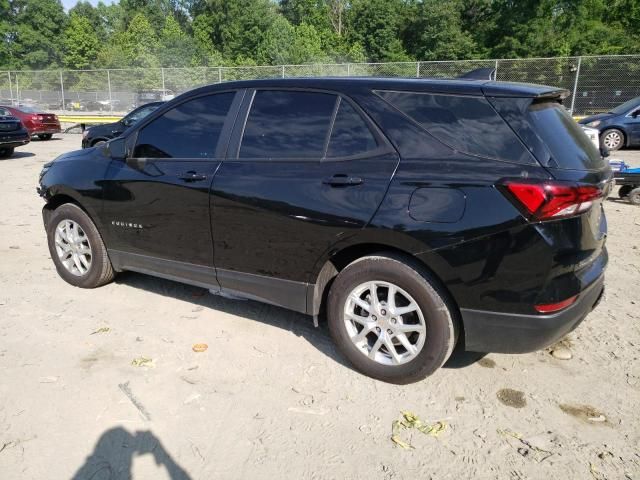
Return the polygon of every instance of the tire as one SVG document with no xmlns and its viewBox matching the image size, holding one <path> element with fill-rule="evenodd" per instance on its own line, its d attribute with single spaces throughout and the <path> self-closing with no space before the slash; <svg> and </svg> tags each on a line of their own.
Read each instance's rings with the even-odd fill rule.
<svg viewBox="0 0 640 480">
<path fill-rule="evenodd" d="M 626 198 L 629 194 L 633 188 L 632 187 L 631 185 L 624 185 L 620 187 L 618 192 L 619 198 Z"/>
<path fill-rule="evenodd" d="M 329 329 L 332 337 L 338 348 L 357 370 L 368 376 L 391 383 L 402 384 L 416 382 L 432 374 L 446 362 L 452 352 L 457 340 L 457 321 L 455 317 L 455 308 L 426 271 L 401 257 L 387 252 L 356 260 L 341 271 L 332 285 L 328 296 L 327 307 Z M 402 308 L 400 301 L 409 300 L 408 306 L 417 304 L 419 311 L 403 314 L 394 313 L 390 305 L 382 303 L 386 301 L 391 288 L 397 289 L 393 303 Z M 410 327 L 414 329 L 424 324 L 423 334 L 417 330 L 404 334 L 406 339 L 412 344 L 415 351 L 411 353 L 398 338 L 401 334 L 397 329 Z M 368 282 L 375 283 L 377 291 L 376 297 L 381 301 L 381 308 L 372 307 L 371 288 L 360 295 L 361 287 Z M 391 342 L 397 357 L 392 356 L 387 345 L 383 343 L 374 354 L 375 360 L 370 357 L 378 342 Z M 359 321 L 348 320 L 347 311 L 360 311 Z M 371 313 L 360 307 L 362 301 L 371 308 Z M 367 335 L 362 339 L 365 329 L 371 329 Z M 361 339 L 358 345 L 352 338 Z M 398 361 L 397 356 L 407 357 Z M 352 298 L 359 298 L 357 303 Z"/>
<path fill-rule="evenodd" d="M 93 147 L 99 146 L 106 143 L 106 140 L 104 140 L 100 139 L 100 140 L 95 141 L 90 145 Z"/>
<path fill-rule="evenodd" d="M 4 159 L 9 158 L 13 155 L 15 149 L 12 147 L 3 147 L 5 148 L 0 148 L 0 159 Z"/>
<path fill-rule="evenodd" d="M 609 151 L 616 151 L 623 147 L 625 138 L 623 132 L 617 129 L 608 129 L 602 132 L 600 139 L 601 145 L 605 146 Z"/>
<path fill-rule="evenodd" d="M 83 288 L 95 288 L 110 282 L 114 277 L 114 272 L 104 244 L 100 235 L 94 224 L 86 213 L 76 205 L 67 203 L 54 210 L 46 227 L 49 250 L 59 275 L 69 284 Z M 83 255 L 86 262 L 76 262 L 75 257 L 71 253 L 66 266 L 59 252 L 68 252 L 74 247 L 78 256 Z M 63 224 L 74 225 L 81 227 L 72 235 L 67 228 L 66 235 L 58 235 L 57 228 Z M 78 239 L 84 239 L 81 246 L 85 250 L 71 246 L 72 242 L 67 241 L 69 236 L 74 236 Z M 87 246 L 89 247 L 89 256 L 85 254 Z M 56 245 L 65 246 L 63 248 Z"/>
<path fill-rule="evenodd" d="M 40 138 L 38 139 L 45 141 L 51 140 L 52 136 L 52 134 L 41 134 L 37 136 Z"/>
<path fill-rule="evenodd" d="M 640 205 L 640 187 L 637 187 L 630 192 L 627 197 L 629 202 L 634 205 Z"/>
</svg>

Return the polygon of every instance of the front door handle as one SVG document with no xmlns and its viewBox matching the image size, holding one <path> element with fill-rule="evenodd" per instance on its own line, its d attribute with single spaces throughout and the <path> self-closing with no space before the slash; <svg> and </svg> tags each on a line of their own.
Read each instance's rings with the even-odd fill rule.
<svg viewBox="0 0 640 480">
<path fill-rule="evenodd" d="M 323 184 L 337 187 L 344 186 L 353 186 L 362 184 L 363 182 L 362 178 L 348 175 L 344 174 L 337 174 L 333 176 L 323 180 Z"/>
<path fill-rule="evenodd" d="M 178 176 L 178 178 L 185 181 L 186 182 L 191 182 L 202 181 L 207 179 L 207 176 L 203 174 L 200 174 L 194 171 L 188 171 Z"/>
</svg>

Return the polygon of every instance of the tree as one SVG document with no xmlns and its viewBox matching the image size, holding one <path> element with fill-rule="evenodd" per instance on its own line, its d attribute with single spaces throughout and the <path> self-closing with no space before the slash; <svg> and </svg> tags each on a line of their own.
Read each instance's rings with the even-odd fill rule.
<svg viewBox="0 0 640 480">
<path fill-rule="evenodd" d="M 268 64 L 301 64 L 324 61 L 325 57 L 320 36 L 313 26 L 303 23 L 296 27 L 283 17 L 278 17 L 265 33 L 265 37 L 258 49 L 257 59 L 259 63 Z"/>
<path fill-rule="evenodd" d="M 348 38 L 350 43 L 358 43 L 363 46 L 369 59 L 374 62 L 397 61 L 410 60 L 401 43 L 399 37 L 400 25 L 403 19 L 404 7 L 402 0 L 354 0 L 348 13 L 348 21 L 349 25 Z"/>
<path fill-rule="evenodd" d="M 254 58 L 258 48 L 264 39 L 265 33 L 278 16 L 275 5 L 268 0 L 210 0 L 205 3 L 196 5 L 194 14 L 203 15 L 201 22 L 207 22 L 206 30 L 210 31 L 210 37 L 212 44 L 218 46 L 225 59 L 234 61 L 240 58 Z"/>
<path fill-rule="evenodd" d="M 423 0 L 412 5 L 403 31 L 404 43 L 409 53 L 420 60 L 450 60 L 472 58 L 476 51 L 475 43 L 469 34 L 462 29 L 462 20 L 461 16 L 462 2 L 458 0 Z"/>
<path fill-rule="evenodd" d="M 160 62 L 162 66 L 171 67 L 183 67 L 191 64 L 195 51 L 195 47 L 193 38 L 187 35 L 182 29 L 180 25 L 172 15 L 168 15 L 166 19 L 165 24 L 160 35 L 160 41 L 161 47 L 159 53 Z"/>
<path fill-rule="evenodd" d="M 159 41 L 150 23 L 142 13 L 137 13 L 131 20 L 126 31 L 115 34 L 111 41 L 105 47 L 100 53 L 99 60 L 103 67 L 114 68 L 129 67 L 152 68 L 161 66 L 156 55 L 159 47 Z"/>
<path fill-rule="evenodd" d="M 96 58 L 100 48 L 100 42 L 97 35 L 96 30 L 88 18 L 80 15 L 76 13 L 72 13 L 67 27 L 64 33 L 64 58 L 63 62 L 64 66 L 70 69 L 86 69 L 92 66 Z"/>
<path fill-rule="evenodd" d="M 60 0 L 13 0 L 9 2 L 13 26 L 9 35 L 11 39 L 10 46 L 14 66 L 21 68 L 41 69 L 59 65 L 62 58 L 62 35 L 66 22 L 66 16 Z"/>
</svg>

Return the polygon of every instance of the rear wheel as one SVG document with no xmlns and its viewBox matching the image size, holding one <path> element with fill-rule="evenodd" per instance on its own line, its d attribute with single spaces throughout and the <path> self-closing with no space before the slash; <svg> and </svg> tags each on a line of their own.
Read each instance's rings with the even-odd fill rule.
<svg viewBox="0 0 640 480">
<path fill-rule="evenodd" d="M 634 205 L 640 205 L 640 187 L 633 189 L 628 195 L 628 201 Z"/>
<path fill-rule="evenodd" d="M 8 158 L 12 156 L 14 152 L 14 148 L 6 147 L 2 148 L 0 148 L 0 158 L 5 159 L 3 158 Z"/>
<path fill-rule="evenodd" d="M 47 228 L 48 244 L 50 253 L 59 275 L 70 284 L 83 288 L 94 288 L 110 282 L 115 275 L 105 247 L 98 230 L 85 212 L 74 204 L 64 204 L 56 209 L 51 216 Z"/>
<path fill-rule="evenodd" d="M 51 140 L 52 136 L 52 134 L 40 134 L 38 136 L 40 140 L 45 140 L 43 141 Z"/>
<path fill-rule="evenodd" d="M 620 187 L 618 192 L 619 198 L 624 198 L 628 196 L 632 189 L 633 189 L 631 185 L 624 185 Z"/>
<path fill-rule="evenodd" d="M 359 371 L 374 378 L 394 383 L 408 383 L 420 380 L 433 373 L 444 364 L 451 354 L 456 341 L 456 326 L 452 310 L 432 279 L 418 267 L 407 264 L 402 258 L 389 254 L 382 254 L 358 259 L 342 270 L 332 285 L 328 299 L 328 317 L 330 332 L 339 349 Z"/>
<path fill-rule="evenodd" d="M 617 129 L 607 129 L 602 133 L 601 138 L 602 143 L 608 150 L 613 151 L 619 150 L 623 146 L 624 140 L 624 136 L 623 132 Z"/>
<path fill-rule="evenodd" d="M 105 144 L 107 142 L 104 140 L 98 140 L 92 143 L 92 145 L 93 147 Z"/>
</svg>

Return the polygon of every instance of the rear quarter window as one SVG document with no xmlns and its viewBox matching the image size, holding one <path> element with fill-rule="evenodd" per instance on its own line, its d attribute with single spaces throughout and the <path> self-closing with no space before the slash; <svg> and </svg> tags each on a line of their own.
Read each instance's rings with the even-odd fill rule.
<svg viewBox="0 0 640 480">
<path fill-rule="evenodd" d="M 414 92 L 376 91 L 378 95 L 402 112 L 443 143 L 456 150 L 471 155 L 515 163 L 531 164 L 535 162 L 518 137 L 484 97 L 435 94 Z"/>
</svg>

